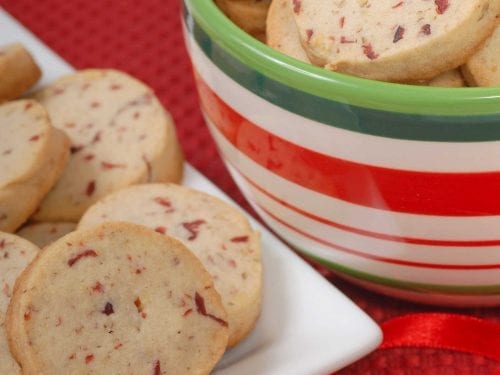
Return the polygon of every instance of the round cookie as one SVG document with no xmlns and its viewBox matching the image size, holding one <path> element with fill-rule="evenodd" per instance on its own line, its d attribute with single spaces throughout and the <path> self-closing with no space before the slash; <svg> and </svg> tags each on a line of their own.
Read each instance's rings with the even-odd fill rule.
<svg viewBox="0 0 500 375">
<path fill-rule="evenodd" d="M 25 375 L 40 374 L 81 374 L 86 373 L 109 374 L 208 374 L 223 354 L 227 341 L 226 315 L 210 276 L 198 260 L 180 241 L 159 234 L 147 228 L 129 223 L 107 223 L 91 229 L 72 232 L 44 249 L 18 279 L 7 314 L 6 324 L 12 354 L 20 364 Z"/>
<path fill-rule="evenodd" d="M 228 314 L 229 332 L 229 346 L 234 346 L 251 331 L 260 313 L 262 282 L 262 270 L 260 252 L 260 235 L 251 228 L 246 218 L 239 210 L 220 200 L 205 193 L 184 186 L 173 184 L 145 184 L 127 188 L 106 197 L 89 209 L 81 219 L 78 228 L 85 228 L 107 221 L 122 220 L 144 225 L 157 231 L 181 239 L 201 261 L 214 279 L 215 287 L 221 296 L 225 308 Z"/>
<path fill-rule="evenodd" d="M 0 103 L 9 100 L 16 98 L 37 82 L 41 76 L 41 71 L 29 52 L 19 43 L 15 43 L 0 47 Z"/>
<path fill-rule="evenodd" d="M 35 210 L 40 202 L 62 174 L 69 155 L 69 142 L 64 133 L 52 126 L 46 111 L 40 104 L 33 100 L 19 100 L 0 104 L 0 172 L 0 231 L 13 232 L 24 223 Z"/>
<path fill-rule="evenodd" d="M 87 208 L 104 195 L 129 185 L 152 181 L 178 181 L 182 178 L 183 156 L 176 135 L 173 121 L 149 88 L 137 80 L 123 73 L 113 70 L 84 70 L 62 78 L 34 95 L 47 108 L 54 126 L 65 131 L 72 142 L 70 159 L 62 177 L 41 204 L 39 209 L 33 217 L 34 221 L 65 221 L 76 222 Z"/>
<path fill-rule="evenodd" d="M 44 223 L 32 223 L 24 226 L 15 233 L 19 236 L 26 239 L 41 248 L 42 248 L 76 229 L 76 223 L 65 222 L 51 223 L 46 222 Z"/>
<path fill-rule="evenodd" d="M 289 0 L 292 5 L 294 17 L 299 30 L 302 45 L 313 63 L 328 69 L 366 78 L 387 81 L 404 82 L 428 80 L 445 71 L 461 65 L 478 49 L 480 45 L 492 32 L 496 25 L 496 16 L 500 11 L 500 0 L 480 0 L 460 1 L 456 0 L 412 1 L 375 1 L 371 0 L 341 1 Z"/>
<path fill-rule="evenodd" d="M 273 0 L 268 11 L 267 20 L 266 43 L 271 47 L 289 56 L 304 62 L 310 62 L 300 42 L 300 39 L 297 27 L 294 20 L 292 8 L 288 0 Z"/>
<path fill-rule="evenodd" d="M 20 369 L 16 362 L 12 357 L 9 350 L 4 324 L 6 311 L 13 291 L 15 282 L 17 278 L 21 273 L 35 257 L 40 249 L 33 244 L 15 235 L 2 232 L 0 232 L 0 374 L 11 375 L 20 374 Z"/>
<path fill-rule="evenodd" d="M 500 26 L 497 27 L 491 36 L 485 43 L 480 50 L 470 57 L 462 67 L 462 71 L 468 84 L 472 86 L 500 86 Z"/>
</svg>

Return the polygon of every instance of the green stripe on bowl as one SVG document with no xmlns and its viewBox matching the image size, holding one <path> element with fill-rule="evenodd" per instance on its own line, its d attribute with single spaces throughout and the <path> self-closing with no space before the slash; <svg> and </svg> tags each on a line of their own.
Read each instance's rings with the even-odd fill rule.
<svg viewBox="0 0 500 375">
<path fill-rule="evenodd" d="M 329 125 L 361 133 L 400 139 L 463 142 L 500 140 L 500 88 L 455 88 L 451 89 L 393 84 L 362 79 L 332 72 L 297 61 L 271 49 L 248 35 L 233 24 L 209 0 L 186 0 L 184 11 L 187 28 L 207 57 L 231 78 L 257 95 L 278 106 L 295 113 Z M 193 17 L 188 13 L 191 9 Z"/>
<path fill-rule="evenodd" d="M 429 284 L 405 281 L 383 277 L 360 271 L 350 268 L 314 255 L 308 251 L 293 245 L 293 247 L 303 254 L 328 268 L 355 278 L 377 284 L 414 292 L 425 293 L 430 293 L 434 292 L 455 295 L 500 295 L 500 285 L 485 285 L 473 286 L 455 285 Z"/>
</svg>

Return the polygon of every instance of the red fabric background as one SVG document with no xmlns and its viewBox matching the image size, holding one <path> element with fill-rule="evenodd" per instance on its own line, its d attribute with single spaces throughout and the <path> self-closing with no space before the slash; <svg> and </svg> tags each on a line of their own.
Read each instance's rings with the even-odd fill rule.
<svg viewBox="0 0 500 375">
<path fill-rule="evenodd" d="M 179 0 L 145 0 L 141 1 L 121 0 L 0 0 L 0 4 L 53 49 L 76 68 L 99 67 L 111 67 L 124 70 L 151 85 L 163 103 L 170 111 L 176 121 L 178 133 L 188 161 L 214 182 L 244 207 L 250 210 L 225 169 L 201 117 L 190 66 L 183 44 L 180 23 Z M 444 350 L 411 348 L 380 349 L 339 372 L 344 374 L 491 374 L 500 368 L 500 363 L 477 356 Z M 488 309 L 455 309 L 418 305 L 381 296 L 361 289 L 343 281 L 324 271 L 325 276 L 379 323 L 407 313 L 430 312 L 447 312 L 465 314 L 500 323 L 500 308 Z"/>
</svg>

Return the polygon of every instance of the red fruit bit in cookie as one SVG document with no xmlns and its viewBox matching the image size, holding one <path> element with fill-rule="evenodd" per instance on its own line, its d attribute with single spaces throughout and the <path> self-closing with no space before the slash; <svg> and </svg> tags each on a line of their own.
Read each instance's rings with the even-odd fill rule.
<svg viewBox="0 0 500 375">
<path fill-rule="evenodd" d="M 0 242 L 0 249 L 5 247 L 6 243 L 6 240 L 4 239 L 3 238 Z"/>
<path fill-rule="evenodd" d="M 142 313 L 144 308 L 141 301 L 139 297 L 134 300 L 134 305 L 136 306 L 138 313 Z"/>
<path fill-rule="evenodd" d="M 94 136 L 91 142 L 93 144 L 94 144 L 100 141 L 101 139 L 101 133 L 99 130 Z"/>
<path fill-rule="evenodd" d="M 162 206 L 170 209 L 172 208 L 172 204 L 170 200 L 168 198 L 160 197 L 156 197 L 152 199 L 157 203 Z"/>
<path fill-rule="evenodd" d="M 85 193 L 87 196 L 91 196 L 94 193 L 95 189 L 95 181 L 93 180 L 89 182 L 88 183 L 85 192 Z"/>
<path fill-rule="evenodd" d="M 114 309 L 112 304 L 109 302 L 108 301 L 105 305 L 104 309 L 101 312 L 106 315 L 108 316 L 114 313 Z"/>
<path fill-rule="evenodd" d="M 119 90 L 123 87 L 119 84 L 113 84 L 110 86 L 110 90 L 114 91 Z"/>
<path fill-rule="evenodd" d="M 95 101 L 93 102 L 91 102 L 90 105 L 91 108 L 95 108 L 100 107 L 101 104 L 99 102 Z"/>
<path fill-rule="evenodd" d="M 85 359 L 85 363 L 88 364 L 93 361 L 95 357 L 94 356 L 93 354 L 90 354 L 86 356 Z"/>
<path fill-rule="evenodd" d="M 56 95 L 60 95 L 64 93 L 65 91 L 65 89 L 63 88 L 56 88 L 53 90 L 53 94 Z"/>
<path fill-rule="evenodd" d="M 339 20 L 339 27 L 342 28 L 344 27 L 345 22 L 345 18 L 343 15 Z"/>
<path fill-rule="evenodd" d="M 354 43 L 356 43 L 356 40 L 346 38 L 345 36 L 341 36 L 340 41 L 341 44 Z"/>
<path fill-rule="evenodd" d="M 101 161 L 101 168 L 105 170 L 107 170 L 117 168 L 125 168 L 125 165 L 123 164 L 119 164 L 107 162 L 103 161 L 102 163 Z"/>
<path fill-rule="evenodd" d="M 301 10 L 301 0 L 293 0 L 293 9 L 294 13 L 299 14 Z"/>
<path fill-rule="evenodd" d="M 60 317 L 59 316 L 55 325 L 57 327 L 61 326 L 63 321 L 64 320 Z"/>
<path fill-rule="evenodd" d="M 71 267 L 76 263 L 83 258 L 90 257 L 96 257 L 98 256 L 96 252 L 93 250 L 91 248 L 80 253 L 69 259 L 67 263 L 69 267 Z"/>
<path fill-rule="evenodd" d="M 31 307 L 28 307 L 28 308 L 25 312 L 23 316 L 23 317 L 25 321 L 29 321 L 31 318 L 31 311 L 32 313 Z"/>
<path fill-rule="evenodd" d="M 119 342 L 115 344 L 114 349 L 116 350 L 122 347 L 124 345 L 120 342 Z"/>
<path fill-rule="evenodd" d="M 314 33 L 314 30 L 312 29 L 307 29 L 306 32 L 307 41 L 309 42 L 311 39 Z"/>
<path fill-rule="evenodd" d="M 159 233 L 164 234 L 166 234 L 166 230 L 167 231 L 165 227 L 163 226 L 159 226 L 154 229 L 154 230 Z"/>
<path fill-rule="evenodd" d="M 198 236 L 199 228 L 202 224 L 206 223 L 205 220 L 200 219 L 190 222 L 186 222 L 182 223 L 182 225 L 185 229 L 189 231 L 190 233 L 189 237 L 186 239 L 190 240 L 194 240 Z"/>
<path fill-rule="evenodd" d="M 431 28 L 430 24 L 426 24 L 421 27 L 420 32 L 421 33 L 425 35 L 430 35 L 431 33 Z"/>
<path fill-rule="evenodd" d="M 83 158 L 85 161 L 92 161 L 90 160 L 94 159 L 95 155 L 91 153 L 84 155 Z"/>
<path fill-rule="evenodd" d="M 98 281 L 91 287 L 91 290 L 96 293 L 102 293 L 104 292 L 104 288 L 102 284 Z"/>
<path fill-rule="evenodd" d="M 156 375 L 161 375 L 161 370 L 160 361 L 158 360 L 156 360 L 154 364 L 153 374 Z"/>
<path fill-rule="evenodd" d="M 399 1 L 399 2 L 393 5 L 392 8 L 397 8 L 403 5 L 404 1 Z"/>
<path fill-rule="evenodd" d="M 197 308 L 197 312 L 202 315 L 214 320 L 215 321 L 223 326 L 227 327 L 228 323 L 222 319 L 215 316 L 207 313 L 204 301 L 204 299 L 197 291 L 195 294 L 195 301 Z"/>
<path fill-rule="evenodd" d="M 76 359 L 76 353 L 72 353 L 68 358 L 69 360 L 73 360 Z"/>
<path fill-rule="evenodd" d="M 33 105 L 33 102 L 27 102 L 24 107 L 25 112 L 26 111 L 30 109 Z"/>
<path fill-rule="evenodd" d="M 436 11 L 438 14 L 442 14 L 448 9 L 449 5 L 449 1 L 447 0 L 435 0 L 436 10 Z"/>
<path fill-rule="evenodd" d="M 248 234 L 243 236 L 239 236 L 231 238 L 230 241 L 233 242 L 237 243 L 242 242 L 248 242 L 249 238 Z"/>
<path fill-rule="evenodd" d="M 72 154 L 74 154 L 82 150 L 85 147 L 82 145 L 72 145 L 70 148 L 71 155 Z"/>
<path fill-rule="evenodd" d="M 191 309 L 187 309 L 189 310 L 186 310 L 183 314 L 184 317 L 190 315 L 188 314 L 192 313 L 193 310 Z"/>
<path fill-rule="evenodd" d="M 29 139 L 30 142 L 38 141 L 40 139 L 40 135 L 38 134 L 36 135 L 34 135 L 31 137 Z"/>
<path fill-rule="evenodd" d="M 362 45 L 363 52 L 368 59 L 372 60 L 376 59 L 379 55 L 374 52 L 371 43 L 367 43 Z"/>
<path fill-rule="evenodd" d="M 399 40 L 403 39 L 405 31 L 405 28 L 401 27 L 403 26 L 398 26 L 394 35 L 393 42 L 394 43 L 398 42 Z"/>
</svg>

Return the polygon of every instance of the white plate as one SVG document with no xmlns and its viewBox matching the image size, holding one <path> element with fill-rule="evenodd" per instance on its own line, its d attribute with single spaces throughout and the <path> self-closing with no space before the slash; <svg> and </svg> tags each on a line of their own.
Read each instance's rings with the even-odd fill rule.
<svg viewBox="0 0 500 375">
<path fill-rule="evenodd" d="M 262 233 L 264 273 L 264 297 L 262 314 L 254 330 L 246 340 L 225 354 L 214 373 L 218 375 L 303 374 L 325 374 L 337 370 L 362 357 L 377 347 L 381 340 L 381 332 L 378 326 L 354 304 L 262 226 L 250 217 L 252 225 Z M 62 75 L 71 72 L 73 68 L 47 47 L 9 15 L 0 8 L 0 22 L 2 29 L 0 36 L 0 44 L 16 41 L 22 41 L 33 54 L 43 70 L 44 74 L 41 84 L 45 84 Z M 191 186 L 230 201 L 229 198 L 190 165 L 186 165 L 184 184 Z"/>
</svg>

